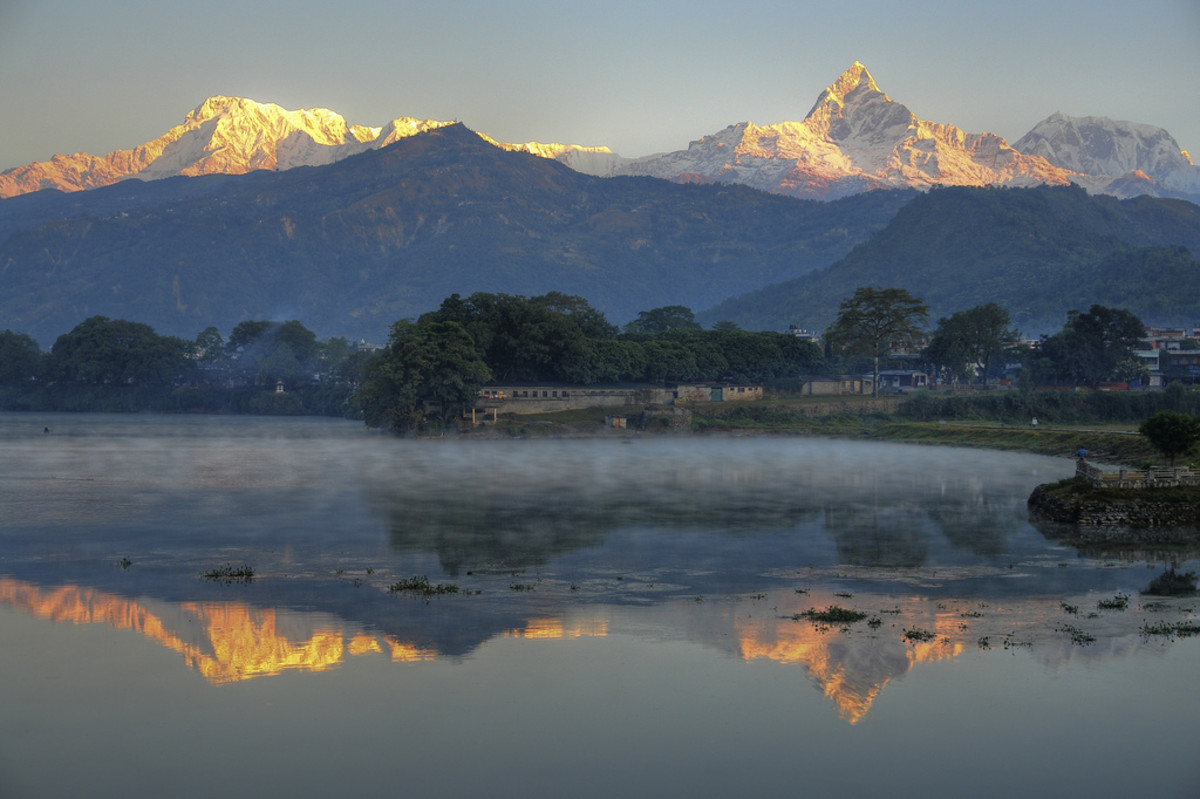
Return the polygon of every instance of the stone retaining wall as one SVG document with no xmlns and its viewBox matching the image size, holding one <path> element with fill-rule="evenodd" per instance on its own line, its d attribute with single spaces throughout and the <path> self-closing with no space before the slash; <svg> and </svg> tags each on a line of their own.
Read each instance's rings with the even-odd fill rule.
<svg viewBox="0 0 1200 799">
<path fill-rule="evenodd" d="M 1077 462 L 1076 476 L 1089 482 L 1093 487 L 1119 489 L 1152 489 L 1188 486 L 1200 486 L 1200 472 L 1184 467 L 1177 467 L 1141 469 L 1129 469 L 1105 470 L 1080 458 Z"/>
<path fill-rule="evenodd" d="M 1049 520 L 1078 527 L 1080 536 L 1092 540 L 1144 542 L 1194 541 L 1200 538 L 1200 504 L 1183 502 L 1164 502 L 1147 499 L 1107 501 L 1065 500 L 1049 493 L 1043 484 L 1035 488 L 1028 501 L 1029 510 Z"/>
</svg>

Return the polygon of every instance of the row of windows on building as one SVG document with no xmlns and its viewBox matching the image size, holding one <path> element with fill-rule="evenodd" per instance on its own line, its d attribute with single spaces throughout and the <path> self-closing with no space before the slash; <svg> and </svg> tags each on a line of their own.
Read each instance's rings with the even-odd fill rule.
<svg viewBox="0 0 1200 799">
<path fill-rule="evenodd" d="M 568 398 L 571 394 L 566 390 L 539 390 L 535 389 L 529 390 L 513 390 L 511 395 L 506 395 L 504 391 L 493 389 L 482 389 L 480 395 L 484 398 L 489 399 L 544 398 Z"/>
</svg>

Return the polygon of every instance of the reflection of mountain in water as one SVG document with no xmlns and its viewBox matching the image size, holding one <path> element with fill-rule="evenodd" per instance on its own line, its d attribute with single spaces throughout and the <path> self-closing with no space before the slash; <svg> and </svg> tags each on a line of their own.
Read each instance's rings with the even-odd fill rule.
<svg viewBox="0 0 1200 799">
<path fill-rule="evenodd" d="M 1032 599 L 1004 610 L 979 611 L 980 605 L 950 605 L 923 597 L 887 598 L 893 607 L 886 626 L 874 628 L 861 622 L 848 632 L 815 625 L 795 616 L 806 608 L 838 602 L 833 595 L 800 596 L 790 592 L 762 598 L 756 612 L 729 612 L 740 600 L 697 603 L 686 600 L 638 609 L 636 616 L 612 616 L 613 608 L 595 605 L 537 610 L 488 636 L 533 639 L 597 638 L 623 632 L 620 619 L 629 619 L 640 635 L 675 637 L 684 628 L 688 639 L 722 651 L 732 651 L 746 661 L 767 660 L 785 667 L 801 667 L 807 680 L 837 706 L 840 716 L 853 725 L 865 717 L 888 685 L 922 664 L 955 659 L 984 639 L 992 637 L 997 649 L 1003 640 L 1030 647 L 1052 668 L 1077 660 L 1101 661 L 1132 656 L 1144 645 L 1137 636 L 1138 617 L 1116 613 L 1086 624 L 1099 634 L 1097 643 L 1085 649 L 1072 645 L 1057 628 L 1062 618 L 1061 599 Z M 0 602 L 44 619 L 73 624 L 106 624 L 115 629 L 132 629 L 180 655 L 184 663 L 215 685 L 294 671 L 320 671 L 335 668 L 355 657 L 385 657 L 397 664 L 457 656 L 437 646 L 438 630 L 452 627 L 479 609 L 468 599 L 448 603 L 436 614 L 432 606 L 400 600 L 422 632 L 410 636 L 386 633 L 327 614 L 256 607 L 244 602 L 168 602 L 130 599 L 73 584 L 48 588 L 12 578 L 0 578 Z M 916 627 L 933 633 L 929 641 L 907 642 L 899 631 Z M 885 597 L 863 595 L 853 601 L 862 610 L 880 606 Z M 1163 618 L 1192 613 L 1181 606 Z M 761 613 L 767 607 L 783 612 Z"/>
<path fill-rule="evenodd" d="M 737 624 L 742 657 L 748 660 L 766 659 L 782 664 L 801 664 L 815 685 L 836 704 L 842 717 L 853 725 L 863 719 L 888 683 L 905 675 L 919 663 L 933 662 L 958 656 L 964 649 L 961 632 L 950 621 L 938 619 L 935 641 L 906 645 L 899 637 L 877 638 L 852 637 L 806 623 L 754 625 L 739 620 Z"/>
<path fill-rule="evenodd" d="M 70 584 L 47 589 L 12 578 L 0 578 L 0 601 L 39 618 L 70 624 L 106 624 L 112 628 L 133 630 L 181 655 L 186 665 L 202 674 L 208 681 L 217 684 L 277 675 L 289 670 L 320 671 L 339 666 L 350 657 L 375 654 L 387 655 L 394 663 L 432 660 L 444 654 L 435 648 L 353 626 L 325 613 L 302 613 L 253 606 L 242 602 L 169 603 L 150 600 L 134 600 Z M 607 631 L 605 621 L 569 624 L 558 618 L 539 618 L 499 634 L 539 638 L 601 636 Z"/>
</svg>

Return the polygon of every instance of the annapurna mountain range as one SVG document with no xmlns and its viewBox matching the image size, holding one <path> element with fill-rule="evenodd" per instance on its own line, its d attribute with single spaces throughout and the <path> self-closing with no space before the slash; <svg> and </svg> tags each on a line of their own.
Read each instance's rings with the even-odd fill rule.
<svg viewBox="0 0 1200 799">
<path fill-rule="evenodd" d="M 773 193 L 801 198 L 834 199 L 870 190 L 946 186 L 1022 186 L 1079 184 L 1090 192 L 1125 197 L 1144 195 L 1200 200 L 1200 170 L 1165 129 L 1097 117 L 1071 117 L 1056 112 L 1012 145 L 992 133 L 971 134 L 949 124 L 925 121 L 883 92 L 863 64 L 856 62 L 821 93 L 804 119 L 762 126 L 746 121 L 691 142 L 685 150 L 627 159 L 606 148 L 534 142 L 502 143 L 478 134 L 498 147 L 555 159 L 580 172 L 597 176 L 638 175 L 683 182 L 739 183 Z M 399 139 L 454 123 L 402 116 L 381 127 L 355 126 L 330 109 L 289 110 L 243 98 L 213 96 L 186 115 L 184 122 L 149 143 L 101 156 L 85 154 L 63 155 L 0 172 L 0 198 L 46 189 L 74 191 L 105 186 L 130 178 L 149 180 L 182 175 L 231 174 L 329 164 L 363 151 L 388 146 Z"/>
</svg>

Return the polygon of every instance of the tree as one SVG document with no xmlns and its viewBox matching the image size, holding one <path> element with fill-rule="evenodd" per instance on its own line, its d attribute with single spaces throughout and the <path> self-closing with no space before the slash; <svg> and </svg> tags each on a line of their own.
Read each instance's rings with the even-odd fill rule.
<svg viewBox="0 0 1200 799">
<path fill-rule="evenodd" d="M 368 366 L 364 381 L 358 392 L 357 400 L 368 426 L 385 428 L 397 434 L 415 430 L 433 413 L 444 418 L 464 407 L 474 406 L 480 385 L 491 377 L 487 366 L 479 356 L 471 336 L 461 324 L 454 322 L 401 320 L 392 326 L 387 347 Z"/>
<path fill-rule="evenodd" d="M 496 379 L 506 381 L 534 381 L 557 380 L 589 383 L 593 356 L 586 328 L 602 339 L 612 337 L 612 328 L 601 315 L 580 298 L 554 293 L 530 299 L 520 295 L 494 294 L 478 292 L 465 299 L 456 294 L 444 300 L 438 310 L 421 316 L 419 322 L 456 322 L 466 330 L 474 342 L 480 358 L 486 363 Z"/>
<path fill-rule="evenodd" d="M 38 375 L 41 369 L 42 355 L 36 341 L 29 334 L 20 334 L 5 329 L 0 335 L 0 384 L 15 384 L 24 382 Z"/>
<path fill-rule="evenodd" d="M 618 333 L 618 328 L 610 323 L 601 311 L 593 308 L 584 298 L 573 295 L 566 295 L 559 292 L 550 292 L 545 295 L 531 298 L 530 302 L 543 306 L 566 316 L 576 323 L 583 334 L 593 340 L 613 339 Z"/>
<path fill-rule="evenodd" d="M 672 305 L 639 312 L 637 319 L 627 324 L 624 329 L 626 333 L 659 333 L 676 329 L 701 329 L 700 325 L 696 322 L 692 310 L 683 305 Z"/>
<path fill-rule="evenodd" d="M 1070 310 L 1063 330 L 1049 337 L 1044 336 L 1039 346 L 1038 371 L 1043 380 L 1093 386 L 1112 379 L 1117 372 L 1119 365 L 1132 359 L 1145 335 L 1144 325 L 1137 316 L 1127 310 L 1092 305 L 1088 313 Z"/>
<path fill-rule="evenodd" d="M 1006 342 L 1018 338 L 1018 332 L 1010 326 L 1008 311 L 993 302 L 955 313 L 951 317 L 939 319 L 937 327 L 926 349 L 926 356 L 955 379 L 975 373 L 983 383 L 993 375 L 994 362 L 1003 351 Z"/>
<path fill-rule="evenodd" d="M 879 360 L 896 348 L 912 345 L 922 333 L 922 328 L 928 317 L 928 306 L 904 289 L 892 288 L 884 289 L 858 287 L 853 296 L 841 302 L 838 316 L 828 334 L 834 346 L 863 350 L 871 356 L 873 363 L 872 395 L 878 396 Z"/>
<path fill-rule="evenodd" d="M 175 337 L 158 336 L 149 325 L 94 315 L 58 338 L 52 348 L 49 366 L 52 375 L 65 381 L 90 384 L 168 384 L 183 371 L 191 344 Z"/>
<path fill-rule="evenodd" d="M 199 333 L 195 339 L 193 352 L 196 361 L 202 364 L 212 366 L 223 360 L 225 352 L 225 341 L 215 326 L 209 326 Z"/>
<path fill-rule="evenodd" d="M 1200 419 L 1186 414 L 1169 411 L 1160 411 L 1141 423 L 1138 430 L 1158 452 L 1170 458 L 1171 466 L 1174 466 L 1176 457 L 1189 452 L 1200 440 Z"/>
<path fill-rule="evenodd" d="M 257 385 L 271 384 L 278 380 L 290 382 L 307 381 L 316 368 L 314 362 L 320 352 L 315 334 L 298 321 L 291 320 L 286 322 L 268 321 L 243 321 L 232 330 L 226 349 L 237 356 L 237 371 Z"/>
</svg>

